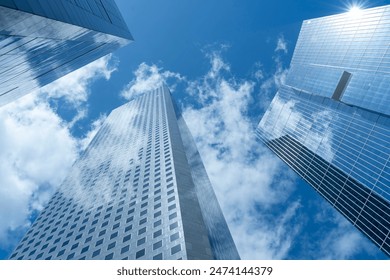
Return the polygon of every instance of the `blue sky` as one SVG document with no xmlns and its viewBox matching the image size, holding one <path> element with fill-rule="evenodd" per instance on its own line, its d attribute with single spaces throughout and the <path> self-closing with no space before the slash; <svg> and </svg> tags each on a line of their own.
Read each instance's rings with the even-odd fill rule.
<svg viewBox="0 0 390 280">
<path fill-rule="evenodd" d="M 162 83 L 167 83 L 183 111 L 188 125 L 195 139 L 241 255 L 243 259 L 381 259 L 386 257 L 281 162 L 255 139 L 254 129 L 286 74 L 302 20 L 344 12 L 353 2 L 308 0 L 286 1 L 262 1 L 216 0 L 212 1 L 154 0 L 116 0 L 117 4 L 135 39 L 131 44 L 49 85 L 42 89 L 0 109 L 1 146 L 0 157 L 0 258 L 6 258 L 60 182 L 79 153 L 85 148 L 109 112 L 130 98 Z M 388 4 L 388 0 L 360 3 L 366 8 Z M 6 186 L 14 186 L 11 192 Z"/>
</svg>

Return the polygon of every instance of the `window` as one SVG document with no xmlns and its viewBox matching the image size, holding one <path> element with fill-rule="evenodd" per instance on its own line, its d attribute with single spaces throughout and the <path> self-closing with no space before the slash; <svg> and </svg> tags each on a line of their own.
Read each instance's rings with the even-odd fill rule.
<svg viewBox="0 0 390 280">
<path fill-rule="evenodd" d="M 154 222 L 154 227 L 156 227 L 162 224 L 162 220 L 161 219 L 159 220 L 158 221 Z"/>
<path fill-rule="evenodd" d="M 113 259 L 113 253 L 111 253 L 105 256 L 105 260 L 109 260 Z"/>
<path fill-rule="evenodd" d="M 161 211 L 157 211 L 159 212 L 154 213 L 154 218 L 161 216 L 162 212 Z"/>
<path fill-rule="evenodd" d="M 139 221 L 139 225 L 141 225 L 147 222 L 147 218 L 144 218 Z"/>
<path fill-rule="evenodd" d="M 161 253 L 159 254 L 158 254 L 154 256 L 153 255 L 153 260 L 162 260 L 162 253 Z"/>
<path fill-rule="evenodd" d="M 102 249 L 97 249 L 99 250 L 94 251 L 92 255 L 92 257 L 95 257 L 100 254 L 101 250 Z"/>
<path fill-rule="evenodd" d="M 153 238 L 157 238 L 157 237 L 162 235 L 162 230 L 161 229 L 153 233 Z"/>
<path fill-rule="evenodd" d="M 123 238 L 123 242 L 126 242 L 131 239 L 131 234 L 128 235 Z"/>
<path fill-rule="evenodd" d="M 118 231 L 116 232 L 111 234 L 110 239 L 110 240 L 116 238 L 118 235 Z"/>
<path fill-rule="evenodd" d="M 125 232 L 126 232 L 132 229 L 132 225 L 130 225 L 125 228 Z"/>
<path fill-rule="evenodd" d="M 155 203 L 154 209 L 160 208 L 161 207 L 161 203 L 157 203 L 156 205 Z"/>
<path fill-rule="evenodd" d="M 81 251 L 81 255 L 82 254 L 88 251 L 89 247 L 90 246 L 88 246 L 84 247 Z"/>
<path fill-rule="evenodd" d="M 138 232 L 138 235 L 140 235 L 146 232 L 146 227 L 143 227 L 145 228 L 141 228 Z"/>
<path fill-rule="evenodd" d="M 173 213 L 169 215 L 169 220 L 171 220 L 177 217 L 177 212 Z"/>
<path fill-rule="evenodd" d="M 145 243 L 146 241 L 146 237 L 144 237 L 140 239 L 137 241 L 137 246 L 139 246 Z"/>
<path fill-rule="evenodd" d="M 33 255 L 36 251 L 36 249 L 32 251 L 31 251 L 28 256 L 29 256 Z"/>
<path fill-rule="evenodd" d="M 145 249 L 143 249 L 137 252 L 136 253 L 136 259 L 140 258 L 145 255 Z"/>
<path fill-rule="evenodd" d="M 153 244 L 153 250 L 155 250 L 161 247 L 162 247 L 162 241 L 161 240 Z"/>
<path fill-rule="evenodd" d="M 107 250 L 113 249 L 115 247 L 116 243 L 117 242 L 113 242 L 111 243 L 107 246 Z"/>
<path fill-rule="evenodd" d="M 181 251 L 181 245 L 179 244 L 171 248 L 171 255 L 175 254 Z"/>
<path fill-rule="evenodd" d="M 174 223 L 169 226 L 170 230 L 172 230 L 178 227 L 178 222 L 176 222 Z"/>
<path fill-rule="evenodd" d="M 178 233 L 174 233 L 174 234 L 170 236 L 170 240 L 171 242 L 177 240 L 179 237 L 179 233 L 177 232 Z"/>
<path fill-rule="evenodd" d="M 122 254 L 129 251 L 129 247 L 131 246 L 127 245 L 121 249 L 121 254 Z"/>
<path fill-rule="evenodd" d="M 140 212 L 140 216 L 146 215 L 147 213 L 147 209 L 144 210 Z"/>
</svg>

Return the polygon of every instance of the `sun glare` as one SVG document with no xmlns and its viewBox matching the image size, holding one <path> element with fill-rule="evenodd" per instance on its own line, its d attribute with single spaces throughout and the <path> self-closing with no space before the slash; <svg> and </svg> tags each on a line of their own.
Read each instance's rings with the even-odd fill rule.
<svg viewBox="0 0 390 280">
<path fill-rule="evenodd" d="M 348 12 L 350 16 L 354 18 L 358 17 L 362 14 L 362 10 L 361 7 L 357 6 L 358 5 L 354 5 L 350 7 Z"/>
</svg>

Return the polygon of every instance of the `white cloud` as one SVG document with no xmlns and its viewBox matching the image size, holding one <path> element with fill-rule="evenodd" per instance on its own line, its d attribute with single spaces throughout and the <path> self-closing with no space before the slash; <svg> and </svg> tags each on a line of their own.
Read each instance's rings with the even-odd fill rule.
<svg viewBox="0 0 390 280">
<path fill-rule="evenodd" d="M 30 94 L 0 109 L 0 128 L 1 133 L 0 158 L 0 213 L 4 213 L 0 217 L 0 246 L 9 246 L 10 232 L 28 226 L 31 213 L 35 210 L 41 210 L 43 205 L 49 198 L 53 190 L 52 186 L 58 185 L 77 156 L 77 150 L 75 141 L 69 132 L 67 126 L 58 115 L 54 113 L 47 103 L 37 99 L 35 94 Z"/>
<path fill-rule="evenodd" d="M 258 94 L 258 107 L 262 109 L 262 110 L 266 110 L 275 94 L 283 83 L 284 85 L 285 83 L 288 72 L 288 69 L 284 66 L 283 61 L 283 55 L 287 54 L 288 50 L 287 49 L 287 45 L 284 40 L 284 36 L 278 37 L 278 42 L 275 50 L 275 54 L 273 58 L 275 67 L 274 72 L 272 75 L 262 82 L 260 86 L 260 90 Z M 262 78 L 264 78 L 263 72 L 259 69 L 253 74 Z M 280 50 L 285 50 L 281 53 Z M 256 63 L 258 69 L 258 63 Z"/>
<path fill-rule="evenodd" d="M 85 150 L 94 137 L 101 127 L 107 117 L 107 115 L 101 115 L 99 118 L 92 122 L 91 128 L 90 131 L 88 131 L 84 138 L 80 139 L 79 142 L 79 147 L 80 151 L 81 151 Z"/>
<path fill-rule="evenodd" d="M 300 205 L 300 201 L 296 201 L 291 203 L 285 212 L 281 215 L 272 215 L 272 218 L 262 215 L 265 213 L 255 213 L 251 215 L 246 215 L 234 222 L 234 228 L 231 229 L 235 236 L 240 237 L 235 239 L 237 248 L 239 248 L 242 259 L 284 259 L 288 255 L 291 245 L 301 229 L 300 225 L 291 222 L 297 214 Z"/>
<path fill-rule="evenodd" d="M 248 116 L 247 110 L 254 93 L 254 83 L 250 81 L 237 81 L 233 79 L 225 79 L 222 74 L 230 69 L 217 52 L 209 56 L 211 60 L 211 69 L 202 79 L 190 82 L 188 90 L 192 96 L 198 97 L 198 101 L 204 106 L 199 109 L 188 107 L 184 108 L 183 115 L 195 140 L 225 215 L 228 221 L 242 258 L 246 259 L 271 258 L 285 258 L 292 241 L 299 229 L 299 225 L 291 229 L 289 223 L 298 207 L 298 202 L 292 203 L 290 208 L 278 216 L 274 216 L 269 213 L 271 206 L 285 201 L 291 192 L 294 180 L 289 171 L 282 169 L 279 161 L 257 142 L 254 132 L 254 126 Z"/>
<path fill-rule="evenodd" d="M 79 107 L 88 100 L 90 83 L 99 78 L 110 79 L 112 73 L 117 70 L 117 62 L 113 59 L 112 55 L 107 55 L 57 80 L 52 83 L 47 85 L 38 91 L 43 95 L 52 98 L 62 98 L 75 107 Z"/>
<path fill-rule="evenodd" d="M 286 55 L 288 51 L 287 44 L 283 35 L 282 35 L 278 38 L 277 43 L 277 45 L 275 49 L 275 52 L 280 51 L 285 53 Z"/>
<path fill-rule="evenodd" d="M 53 193 L 55 189 L 62 181 L 81 150 L 85 148 L 96 133 L 105 117 L 103 116 L 94 122 L 91 129 L 84 138 L 79 139 L 72 136 L 69 130 L 77 121 L 87 116 L 88 112 L 86 103 L 89 95 L 89 88 L 92 82 L 99 78 L 109 79 L 112 73 L 117 67 L 110 55 L 98 60 L 60 79 L 33 93 L 28 94 L 14 102 L 0 108 L 0 214 L 0 247 L 6 249 L 12 249 L 17 241 L 17 235 L 26 230 L 30 223 L 31 215 L 42 209 Z M 66 123 L 49 104 L 49 100 L 53 101 L 53 97 L 55 101 L 62 98 L 75 109 L 76 114 L 70 122 Z"/>
<path fill-rule="evenodd" d="M 127 100 L 131 100 L 139 95 L 156 88 L 159 87 L 168 81 L 168 80 L 176 82 L 185 81 L 185 78 L 179 74 L 169 71 L 164 71 L 155 64 L 149 65 L 143 62 L 139 66 L 134 72 L 135 78 L 122 90 L 121 95 L 123 97 Z M 176 84 L 171 84 L 170 88 L 172 92 Z"/>
<path fill-rule="evenodd" d="M 270 136 L 270 140 L 279 138 L 288 134 L 292 136 L 306 147 L 326 160 L 330 162 L 334 159 L 333 139 L 333 132 L 330 126 L 331 122 L 336 120 L 337 116 L 329 110 L 314 111 L 310 114 L 302 114 L 300 108 L 305 105 L 300 105 L 299 101 L 282 98 L 280 95 L 276 95 L 272 101 L 271 105 L 263 117 L 258 126 L 264 131 L 268 131 L 272 132 L 272 136 Z M 308 133 L 298 133 L 301 131 L 308 131 Z"/>
<path fill-rule="evenodd" d="M 299 202 L 293 202 L 281 214 L 276 216 L 270 213 L 273 205 L 284 202 L 292 190 L 295 178 L 291 171 L 282 168 L 281 163 L 256 141 L 254 132 L 256 124 L 253 124 L 248 116 L 248 107 L 252 100 L 254 92 L 254 81 L 237 81 L 233 79 L 225 79 L 223 74 L 229 74 L 230 67 L 222 58 L 220 52 L 212 52 L 206 55 L 210 60 L 210 69 L 201 79 L 189 81 L 185 80 L 182 75 L 161 69 L 154 65 L 149 65 L 142 63 L 134 73 L 135 77 L 121 94 L 124 98 L 129 99 L 161 85 L 171 78 L 176 82 L 184 81 L 188 83 L 187 92 L 202 105 L 200 109 L 189 107 L 184 108 L 183 115 L 194 138 L 200 152 L 207 171 L 234 236 L 237 242 L 242 258 L 281 258 L 285 257 L 294 237 L 300 229 L 299 224 L 292 226 L 290 222 L 299 207 Z"/>
<path fill-rule="evenodd" d="M 321 210 L 316 217 L 321 223 L 328 222 L 332 224 L 330 228 L 319 241 L 316 253 L 318 259 L 351 259 L 357 254 L 363 252 L 374 255 L 377 250 L 363 234 L 356 230 L 352 224 L 339 213 L 335 209 L 331 209 L 324 200 L 320 206 Z"/>
<path fill-rule="evenodd" d="M 253 76 L 257 82 L 259 82 L 264 79 L 265 75 L 263 70 L 263 66 L 262 63 L 258 62 L 256 64 L 255 62 L 254 69 L 255 67 L 253 74 Z"/>
</svg>

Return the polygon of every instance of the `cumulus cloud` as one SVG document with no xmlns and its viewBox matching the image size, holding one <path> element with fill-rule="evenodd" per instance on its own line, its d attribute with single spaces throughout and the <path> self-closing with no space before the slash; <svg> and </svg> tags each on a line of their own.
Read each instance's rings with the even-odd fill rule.
<svg viewBox="0 0 390 280">
<path fill-rule="evenodd" d="M 288 51 L 287 44 L 283 35 L 282 35 L 278 38 L 277 43 L 277 45 L 275 49 L 275 53 L 276 52 L 280 51 L 285 53 L 286 55 Z"/>
<path fill-rule="evenodd" d="M 31 221 L 31 217 L 41 210 L 50 198 L 56 188 L 62 181 L 81 150 L 85 149 L 101 125 L 106 116 L 102 116 L 92 124 L 91 131 L 87 132 L 85 138 L 77 138 L 70 133 L 70 128 L 79 120 L 86 117 L 88 112 L 86 103 L 89 95 L 89 88 L 92 82 L 99 78 L 109 79 L 112 73 L 116 68 L 116 63 L 110 55 L 98 60 L 60 79 L 33 93 L 27 95 L 14 102 L 0 108 L 0 214 L 0 248 L 6 250 L 12 249 L 17 241 L 19 235 L 27 229 Z M 51 101 L 61 99 L 72 106 L 76 112 L 71 121 L 67 122 L 60 117 L 50 105 Z"/>
<path fill-rule="evenodd" d="M 46 97 L 58 99 L 58 98 L 62 98 L 72 106 L 79 107 L 88 100 L 89 93 L 89 85 L 95 80 L 99 78 L 110 79 L 112 73 L 117 70 L 117 61 L 109 54 L 67 75 L 40 89 L 39 92 Z"/>
<path fill-rule="evenodd" d="M 143 62 L 139 66 L 134 72 L 135 77 L 122 91 L 120 95 L 126 99 L 126 100 L 130 100 L 145 92 L 155 88 L 159 87 L 165 83 L 170 82 L 170 88 L 172 92 L 175 87 L 175 83 L 182 81 L 185 81 L 185 77 L 184 77 L 177 73 L 169 71 L 163 70 L 156 65 L 155 64 L 149 65 Z"/>
<path fill-rule="evenodd" d="M 283 97 L 283 95 L 277 94 L 272 101 L 272 103 L 260 122 L 258 127 L 267 132 L 270 132 L 270 140 L 279 138 L 287 134 L 291 135 L 306 147 L 320 156 L 329 162 L 333 160 L 334 156 L 333 139 L 333 130 L 331 126 L 332 121 L 336 120 L 335 114 L 330 110 L 319 109 L 307 114 L 302 114 L 302 107 L 306 107 L 301 102 Z M 300 133 L 301 131 L 309 131 L 308 135 Z M 287 122 L 289 126 L 285 126 Z"/>
<path fill-rule="evenodd" d="M 29 218 L 34 211 L 41 210 L 54 190 L 51 186 L 58 185 L 77 156 L 77 149 L 76 144 L 66 125 L 58 115 L 53 112 L 48 103 L 40 101 L 33 95 L 28 95 L 18 100 L 5 106 L 0 109 L 0 129 L 1 133 L 0 158 L 0 213 L 4 213 L 0 217 L 0 245 L 5 246 L 12 244 L 12 232 L 29 225 Z"/>
<path fill-rule="evenodd" d="M 84 138 L 80 139 L 79 142 L 79 147 L 80 151 L 81 151 L 85 150 L 94 137 L 101 127 L 107 117 L 107 115 L 103 114 L 97 119 L 92 122 L 91 127 L 91 128 L 87 133 Z"/>
<path fill-rule="evenodd" d="M 183 115 L 195 140 L 223 210 L 228 221 L 242 258 L 249 259 L 268 258 L 268 259 L 285 257 L 291 244 L 292 240 L 299 230 L 298 223 L 291 228 L 291 220 L 300 203 L 296 202 L 276 216 L 270 213 L 271 206 L 285 201 L 293 189 L 294 176 L 287 170 L 282 168 L 279 161 L 257 142 L 254 133 L 254 128 L 256 124 L 252 123 L 247 110 L 253 98 L 254 92 L 254 83 L 250 81 L 230 79 L 226 79 L 224 73 L 230 70 L 229 65 L 225 63 L 219 53 L 214 53 L 209 56 L 211 65 L 210 70 L 200 79 L 189 83 L 188 91 L 193 96 L 198 97 L 198 102 L 202 104 L 200 109 L 190 105 L 184 107 Z"/>
<path fill-rule="evenodd" d="M 336 210 L 324 205 L 328 202 L 322 201 L 317 215 L 316 216 L 316 220 L 322 223 L 326 222 L 331 224 L 330 228 L 319 240 L 318 245 L 317 243 L 316 257 L 322 259 L 349 259 L 353 258 L 358 254 L 363 252 L 374 255 L 377 250 L 363 234 L 356 230 L 353 225 L 349 222 L 339 213 Z"/>
<path fill-rule="evenodd" d="M 293 188 L 295 178 L 291 171 L 282 167 L 281 163 L 270 152 L 257 142 L 254 132 L 256 125 L 249 116 L 248 106 L 253 102 L 255 82 L 250 80 L 237 80 L 233 78 L 224 78 L 230 76 L 230 65 L 223 60 L 221 51 L 207 53 L 206 57 L 210 60 L 210 68 L 205 75 L 195 80 L 188 80 L 179 74 L 167 71 L 154 65 L 140 64 L 138 68 L 134 73 L 135 77 L 122 93 L 123 98 L 130 99 L 144 92 L 155 88 L 165 83 L 171 88 L 177 83 L 183 81 L 187 83 L 186 93 L 193 97 L 197 104 L 183 105 L 183 115 L 195 140 L 207 171 L 236 241 L 242 258 L 251 259 L 266 258 L 285 258 L 294 237 L 300 230 L 299 223 L 292 224 L 291 220 L 296 218 L 296 213 L 300 206 L 299 201 L 294 201 L 286 207 L 277 215 L 272 214 L 273 205 L 285 202 Z"/>
<path fill-rule="evenodd" d="M 285 84 L 285 82 L 288 72 L 288 68 L 284 64 L 284 55 L 286 55 L 288 51 L 283 35 L 278 38 L 277 44 L 273 58 L 275 68 L 271 76 L 265 76 L 263 70 L 258 66 L 262 64 L 256 63 L 256 70 L 254 74 L 256 78 L 257 77 L 261 78 L 260 89 L 257 96 L 258 102 L 257 102 L 259 109 L 266 110 L 275 94 L 281 85 Z"/>
</svg>

